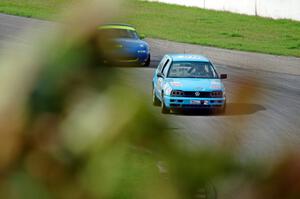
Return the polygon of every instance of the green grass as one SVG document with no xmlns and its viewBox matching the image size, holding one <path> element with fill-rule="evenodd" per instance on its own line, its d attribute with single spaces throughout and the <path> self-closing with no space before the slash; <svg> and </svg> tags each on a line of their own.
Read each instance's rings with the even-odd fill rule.
<svg viewBox="0 0 300 199">
<path fill-rule="evenodd" d="M 282 55 L 300 56 L 300 22 L 288 20 L 274 20 L 265 18 L 228 13 L 229 12 L 220 12 L 194 8 L 156 3 L 142 2 L 131 1 L 131 13 L 129 22 L 136 25 L 139 30 L 151 37 L 159 38 L 195 44 L 199 44 L 224 48 L 258 52 Z"/>
<path fill-rule="evenodd" d="M 197 8 L 192 8 L 180 6 L 133 0 L 129 0 L 124 7 L 129 7 L 127 16 L 123 20 L 136 26 L 139 31 L 150 37 L 195 44 L 198 44 L 223 48 L 266 53 L 280 55 L 287 55 L 300 57 L 300 22 L 288 20 L 274 20 L 265 18 L 235 14 L 224 12 L 211 11 Z M 63 3 L 67 2 L 67 0 L 1 0 L 0 5 L 0 12 L 46 19 L 50 18 Z"/>
<path fill-rule="evenodd" d="M 38 18 L 43 19 L 47 19 L 51 18 L 58 12 L 59 8 L 72 1 L 73 0 L 0 0 L 0 12 L 13 15 L 21 16 Z"/>
</svg>

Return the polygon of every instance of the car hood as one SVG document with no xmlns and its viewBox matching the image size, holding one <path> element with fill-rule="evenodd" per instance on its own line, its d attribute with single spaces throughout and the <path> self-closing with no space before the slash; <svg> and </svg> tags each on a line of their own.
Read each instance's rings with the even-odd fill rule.
<svg viewBox="0 0 300 199">
<path fill-rule="evenodd" d="M 216 79 L 192 78 L 167 78 L 166 81 L 167 85 L 172 88 L 172 90 L 192 91 L 207 91 L 224 90 L 224 88 L 223 84 L 220 79 Z"/>
<path fill-rule="evenodd" d="M 123 48 L 129 48 L 142 49 L 146 49 L 148 48 L 148 44 L 145 41 L 137 39 L 133 39 L 117 38 L 119 39 L 115 39 L 115 42 L 121 45 L 122 45 Z"/>
</svg>

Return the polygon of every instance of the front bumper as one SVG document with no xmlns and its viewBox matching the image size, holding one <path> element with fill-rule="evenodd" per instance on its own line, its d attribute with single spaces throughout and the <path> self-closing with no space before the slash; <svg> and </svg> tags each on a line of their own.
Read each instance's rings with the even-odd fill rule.
<svg viewBox="0 0 300 199">
<path fill-rule="evenodd" d="M 222 108 L 226 103 L 226 98 L 194 98 L 180 97 L 164 96 L 164 102 L 166 107 L 170 109 L 207 109 Z"/>
<path fill-rule="evenodd" d="M 121 64 L 145 64 L 147 61 L 150 55 L 150 53 L 136 53 L 134 52 L 130 53 L 126 52 L 128 53 L 118 53 L 110 54 L 108 59 L 106 61 L 110 63 Z"/>
</svg>

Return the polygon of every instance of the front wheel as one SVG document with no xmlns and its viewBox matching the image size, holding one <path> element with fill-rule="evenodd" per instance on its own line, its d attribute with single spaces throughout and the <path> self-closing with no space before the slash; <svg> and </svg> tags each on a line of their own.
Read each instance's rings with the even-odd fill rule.
<svg viewBox="0 0 300 199">
<path fill-rule="evenodd" d="M 219 110 L 218 108 L 218 113 L 223 115 L 226 114 L 226 102 Z"/>
<path fill-rule="evenodd" d="M 152 92 L 152 102 L 154 106 L 160 106 L 161 105 L 160 101 L 157 97 L 155 93 L 155 89 L 153 87 Z"/>
<path fill-rule="evenodd" d="M 221 110 L 221 114 L 226 114 L 226 101 Z"/>
<path fill-rule="evenodd" d="M 150 53 L 147 60 L 144 64 L 145 67 L 146 65 L 146 67 L 150 65 L 151 59 Z"/>
<path fill-rule="evenodd" d="M 167 114 L 170 113 L 170 109 L 166 107 L 163 96 L 162 97 L 161 107 L 161 111 L 163 114 Z"/>
</svg>

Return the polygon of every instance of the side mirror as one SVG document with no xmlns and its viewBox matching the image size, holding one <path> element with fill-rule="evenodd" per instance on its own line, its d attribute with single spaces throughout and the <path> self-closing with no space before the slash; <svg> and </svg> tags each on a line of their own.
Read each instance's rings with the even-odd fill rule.
<svg viewBox="0 0 300 199">
<path fill-rule="evenodd" d="M 145 34 L 141 34 L 139 35 L 140 39 L 145 39 L 146 38 Z"/>
<path fill-rule="evenodd" d="M 227 79 L 227 74 L 221 74 L 220 77 L 220 79 Z"/>
<path fill-rule="evenodd" d="M 164 77 L 163 73 L 157 73 L 157 77 L 164 78 Z"/>
</svg>

